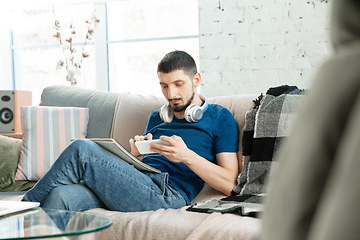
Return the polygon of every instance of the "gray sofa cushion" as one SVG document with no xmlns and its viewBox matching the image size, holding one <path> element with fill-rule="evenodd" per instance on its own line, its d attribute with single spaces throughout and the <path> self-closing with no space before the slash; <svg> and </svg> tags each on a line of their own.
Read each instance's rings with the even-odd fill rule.
<svg viewBox="0 0 360 240">
<path fill-rule="evenodd" d="M 40 106 L 48 106 L 71 107 L 84 107 L 89 108 L 89 120 L 86 138 L 102 137 L 106 138 L 110 137 L 114 113 L 117 100 L 120 94 L 118 93 L 95 90 L 85 89 L 72 86 L 49 86 L 44 89 L 41 96 Z"/>
</svg>

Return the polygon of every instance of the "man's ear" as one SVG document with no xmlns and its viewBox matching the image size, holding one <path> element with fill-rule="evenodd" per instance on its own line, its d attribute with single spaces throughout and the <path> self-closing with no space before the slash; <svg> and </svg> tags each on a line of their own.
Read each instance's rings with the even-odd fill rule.
<svg viewBox="0 0 360 240">
<path fill-rule="evenodd" d="M 194 85 L 195 87 L 199 87 L 201 82 L 201 74 L 200 73 L 196 73 L 193 77 Z"/>
</svg>

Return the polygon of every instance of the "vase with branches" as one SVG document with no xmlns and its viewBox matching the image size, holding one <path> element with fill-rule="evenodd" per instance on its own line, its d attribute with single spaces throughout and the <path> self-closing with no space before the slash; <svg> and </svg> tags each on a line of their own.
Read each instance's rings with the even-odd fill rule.
<svg viewBox="0 0 360 240">
<path fill-rule="evenodd" d="M 64 57 L 65 58 L 59 60 L 56 65 L 56 70 L 61 69 L 65 66 L 66 72 L 66 80 L 70 82 L 73 86 L 77 84 L 78 80 L 82 73 L 82 65 L 83 59 L 88 58 L 90 53 L 84 49 L 89 40 L 92 40 L 94 37 L 94 27 L 95 23 L 100 22 L 99 16 L 94 12 L 86 21 L 87 30 L 82 48 L 81 53 L 77 54 L 77 51 L 74 46 L 74 40 L 77 35 L 77 28 L 72 22 L 67 30 L 62 26 L 60 20 L 57 19 L 54 9 L 55 23 L 55 31 L 53 35 L 59 41 Z M 67 36 L 63 31 L 68 31 Z"/>
</svg>

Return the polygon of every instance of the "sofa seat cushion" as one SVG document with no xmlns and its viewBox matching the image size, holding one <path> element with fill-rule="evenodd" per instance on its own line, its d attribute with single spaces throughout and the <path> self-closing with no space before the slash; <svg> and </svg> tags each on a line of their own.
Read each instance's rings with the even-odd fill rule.
<svg viewBox="0 0 360 240">
<path fill-rule="evenodd" d="M 170 239 L 174 240 L 181 239 L 220 239 L 218 240 L 226 239 L 249 240 L 260 231 L 260 219 L 248 217 L 243 217 L 233 214 L 222 214 L 218 213 L 208 214 L 190 212 L 186 211 L 187 206 L 180 209 L 160 209 L 156 211 L 136 212 L 127 213 L 112 211 L 101 209 L 94 209 L 87 212 L 105 215 L 113 219 L 113 224 L 108 228 L 101 231 L 80 236 L 80 239 L 89 240 L 94 239 Z"/>
</svg>

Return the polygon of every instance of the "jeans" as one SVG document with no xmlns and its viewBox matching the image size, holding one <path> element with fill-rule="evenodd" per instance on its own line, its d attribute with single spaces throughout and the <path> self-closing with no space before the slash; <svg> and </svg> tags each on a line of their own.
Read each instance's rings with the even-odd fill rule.
<svg viewBox="0 0 360 240">
<path fill-rule="evenodd" d="M 37 182 L 35 186 L 26 193 L 23 200 L 27 201 L 40 202 L 40 206 L 45 208 L 62 209 L 74 211 L 81 211 L 99 207 L 117 211 L 126 212 L 144 211 L 155 210 L 162 208 L 180 208 L 186 205 L 185 199 L 178 191 L 168 184 L 168 173 L 163 173 L 159 174 L 139 171 L 129 164 L 110 152 L 90 140 L 81 139 L 73 142 L 64 150 L 46 174 Z"/>
</svg>

